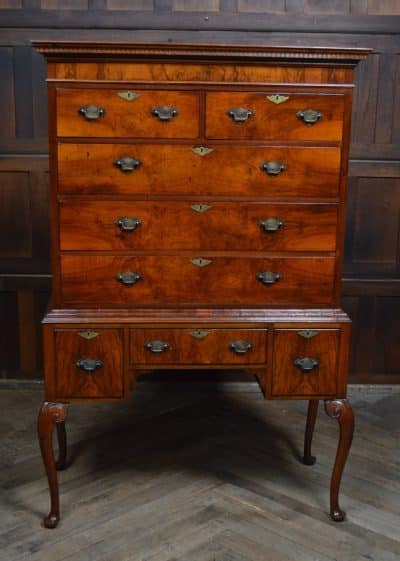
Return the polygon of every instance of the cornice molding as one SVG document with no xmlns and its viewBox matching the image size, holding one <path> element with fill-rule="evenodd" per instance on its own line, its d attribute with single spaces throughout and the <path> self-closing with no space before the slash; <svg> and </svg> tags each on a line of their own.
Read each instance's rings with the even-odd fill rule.
<svg viewBox="0 0 400 561">
<path fill-rule="evenodd" d="M 303 63 L 308 62 L 355 64 L 367 57 L 371 50 L 362 48 L 303 47 L 291 46 L 263 46 L 216 44 L 181 44 L 159 43 L 155 44 L 110 42 L 46 41 L 33 41 L 32 43 L 36 50 L 48 58 L 64 59 L 77 56 L 86 58 L 109 57 L 125 57 L 153 59 L 206 60 L 259 61 L 287 61 Z"/>
</svg>

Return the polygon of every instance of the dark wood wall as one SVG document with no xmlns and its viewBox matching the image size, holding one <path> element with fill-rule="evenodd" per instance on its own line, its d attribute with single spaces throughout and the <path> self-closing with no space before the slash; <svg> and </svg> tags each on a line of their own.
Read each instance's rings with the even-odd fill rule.
<svg viewBox="0 0 400 561">
<path fill-rule="evenodd" d="M 41 376 L 41 351 L 40 320 L 45 310 L 50 292 L 46 99 L 44 60 L 28 46 L 31 39 L 106 39 L 143 41 L 236 42 L 270 44 L 329 45 L 371 47 L 375 52 L 358 67 L 352 136 L 343 296 L 343 305 L 354 321 L 354 329 L 351 378 L 353 382 L 391 383 L 400 381 L 400 152 L 400 2 L 395 0 L 65 0 L 0 0 L 0 377 L 35 378 Z"/>
</svg>

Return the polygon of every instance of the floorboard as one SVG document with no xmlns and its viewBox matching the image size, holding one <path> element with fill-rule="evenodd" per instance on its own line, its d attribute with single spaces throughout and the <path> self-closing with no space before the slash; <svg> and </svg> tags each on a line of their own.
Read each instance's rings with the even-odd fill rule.
<svg viewBox="0 0 400 561">
<path fill-rule="evenodd" d="M 47 485 L 36 439 L 36 415 L 42 398 L 41 389 L 0 389 L 0 480 L 2 495 L 0 506 L 0 561 L 195 561 L 400 561 L 400 392 L 353 391 L 351 397 L 356 417 L 356 433 L 342 485 L 341 504 L 348 514 L 347 522 L 335 525 L 328 516 L 329 482 L 337 444 L 338 428 L 320 406 L 314 442 L 317 463 L 312 467 L 300 464 L 307 402 L 271 402 L 253 390 L 232 391 L 228 388 L 161 382 L 139 385 L 131 401 L 117 404 L 79 404 L 71 406 L 67 420 L 69 466 L 60 475 L 62 519 L 58 528 L 52 532 L 43 528 L 41 520 L 49 505 Z"/>
</svg>

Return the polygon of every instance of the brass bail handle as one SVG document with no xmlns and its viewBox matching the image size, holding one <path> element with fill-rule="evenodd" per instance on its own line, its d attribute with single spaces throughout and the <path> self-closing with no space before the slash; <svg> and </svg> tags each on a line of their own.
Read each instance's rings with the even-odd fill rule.
<svg viewBox="0 0 400 561">
<path fill-rule="evenodd" d="M 301 358 L 296 358 L 294 361 L 294 365 L 298 368 L 304 373 L 309 373 L 319 366 L 319 362 L 317 359 L 310 357 L 303 357 Z"/>
<path fill-rule="evenodd" d="M 104 116 L 106 112 L 104 108 L 93 105 L 88 105 L 86 106 L 82 106 L 78 109 L 78 113 L 84 117 L 87 120 L 91 121 L 99 119 L 99 118 Z"/>
<path fill-rule="evenodd" d="M 94 372 L 95 370 L 103 367 L 103 363 L 100 359 L 82 358 L 83 359 L 78 359 L 76 362 L 76 367 L 79 369 L 84 371 L 85 373 L 90 374 Z"/>
</svg>

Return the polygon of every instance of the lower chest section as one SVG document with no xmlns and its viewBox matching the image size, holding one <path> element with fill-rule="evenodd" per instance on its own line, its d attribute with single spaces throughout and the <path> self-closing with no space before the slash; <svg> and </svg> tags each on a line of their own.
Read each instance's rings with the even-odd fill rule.
<svg viewBox="0 0 400 561">
<path fill-rule="evenodd" d="M 303 312 L 290 322 L 276 322 L 248 323 L 241 321 L 219 322 L 203 320 L 173 323 L 160 321 L 154 323 L 133 321 L 115 322 L 111 327 L 99 321 L 78 325 L 61 324 L 45 326 L 47 348 L 50 352 L 46 370 L 46 386 L 49 398 L 68 401 L 76 399 L 121 399 L 128 396 L 135 380 L 139 377 L 148 375 L 151 371 L 173 369 L 179 371 L 184 381 L 192 369 L 210 370 L 214 369 L 248 370 L 254 373 L 267 398 L 305 398 L 346 395 L 346 363 L 350 332 L 347 319 L 326 324 L 316 318 L 313 322 L 305 321 L 307 313 Z"/>
</svg>

